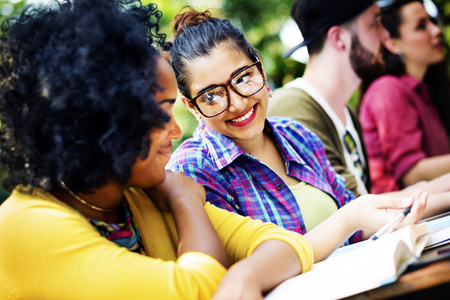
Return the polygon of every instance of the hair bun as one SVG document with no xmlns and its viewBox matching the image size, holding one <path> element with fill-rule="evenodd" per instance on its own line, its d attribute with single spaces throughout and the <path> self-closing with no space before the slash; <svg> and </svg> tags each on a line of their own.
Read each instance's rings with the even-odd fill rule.
<svg viewBox="0 0 450 300">
<path fill-rule="evenodd" d="M 183 31 L 185 27 L 192 26 L 196 25 L 205 21 L 211 18 L 211 14 L 210 10 L 200 11 L 195 10 L 192 6 L 186 6 L 181 8 L 178 14 L 174 17 L 173 22 L 173 31 L 175 35 L 179 35 Z M 188 10 L 184 12 L 180 12 L 186 9 Z"/>
</svg>

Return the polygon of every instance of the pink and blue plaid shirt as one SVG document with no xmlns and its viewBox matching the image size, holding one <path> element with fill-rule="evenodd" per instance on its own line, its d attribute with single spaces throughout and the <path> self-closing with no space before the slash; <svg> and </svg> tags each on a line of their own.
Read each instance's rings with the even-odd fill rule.
<svg viewBox="0 0 450 300">
<path fill-rule="evenodd" d="M 181 171 L 193 178 L 204 186 L 207 194 L 207 200 L 217 206 L 236 213 L 266 222 L 271 222 L 292 231 L 305 234 L 306 230 L 300 209 L 294 195 L 281 177 L 270 168 L 256 158 L 246 153 L 228 138 L 207 126 L 204 122 L 200 121 L 199 125 L 194 134 L 193 138 L 186 140 L 174 153 L 167 167 L 174 171 Z M 345 188 L 345 180 L 336 173 L 326 158 L 324 147 L 320 139 L 312 132 L 295 120 L 278 117 L 271 117 L 266 120 L 265 131 L 272 135 L 286 163 L 287 174 L 324 191 L 332 197 L 339 208 L 355 198 L 353 193 Z M 345 244 L 359 241 L 362 233 L 358 231 Z"/>
</svg>

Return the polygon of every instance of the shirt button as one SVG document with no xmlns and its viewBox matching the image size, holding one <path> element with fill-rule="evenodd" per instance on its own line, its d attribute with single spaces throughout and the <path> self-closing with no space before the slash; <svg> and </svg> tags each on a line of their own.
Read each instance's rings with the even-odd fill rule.
<svg viewBox="0 0 450 300">
<path fill-rule="evenodd" d="M 281 185 L 283 184 L 279 183 L 276 185 L 276 188 L 279 192 L 281 190 L 283 186 Z"/>
</svg>

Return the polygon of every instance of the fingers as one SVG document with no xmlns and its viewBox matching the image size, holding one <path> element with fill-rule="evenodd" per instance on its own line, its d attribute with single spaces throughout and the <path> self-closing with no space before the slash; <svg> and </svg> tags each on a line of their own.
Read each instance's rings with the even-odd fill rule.
<svg viewBox="0 0 450 300">
<path fill-rule="evenodd" d="M 375 208 L 382 209 L 397 209 L 395 210 L 403 209 L 412 205 L 414 201 L 413 195 L 409 197 L 391 197 L 379 195 L 368 195 L 363 197 L 365 197 L 369 196 L 370 197 Z"/>
<path fill-rule="evenodd" d="M 399 197 L 375 196 L 377 197 L 375 204 L 377 208 L 394 209 L 398 210 L 403 209 L 416 204 L 419 209 L 426 205 L 428 194 L 425 192 L 418 190 L 407 197 Z M 374 197 L 374 195 L 371 196 Z"/>
<path fill-rule="evenodd" d="M 426 206 L 428 197 L 428 193 L 422 191 L 418 191 L 411 195 L 411 197 L 413 200 L 413 204 L 410 212 L 400 224 L 400 227 L 405 225 L 417 223 L 422 217 L 423 212 Z"/>
</svg>

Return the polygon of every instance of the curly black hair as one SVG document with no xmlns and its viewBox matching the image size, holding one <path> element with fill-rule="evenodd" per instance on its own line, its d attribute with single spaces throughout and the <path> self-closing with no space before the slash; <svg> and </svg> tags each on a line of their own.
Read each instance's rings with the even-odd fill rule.
<svg viewBox="0 0 450 300">
<path fill-rule="evenodd" d="M 158 33 L 158 24 L 162 14 L 153 3 L 146 6 L 139 1 L 95 0 L 55 1 L 45 8 L 27 6 L 20 15 L 6 20 L 2 25 L 3 36 L 0 41 L 0 162 L 7 169 L 8 176 L 2 184 L 10 190 L 20 184 L 32 190 L 35 186 L 51 192 L 59 188 L 58 181 L 63 180 L 75 192 L 87 192 L 100 187 L 113 179 L 123 184 L 130 178 L 132 165 L 138 157 L 146 158 L 150 144 L 150 133 L 153 129 L 162 127 L 170 118 L 154 102 L 154 95 L 158 88 L 155 67 L 159 53 L 154 44 L 164 43 L 165 35 Z"/>
</svg>

